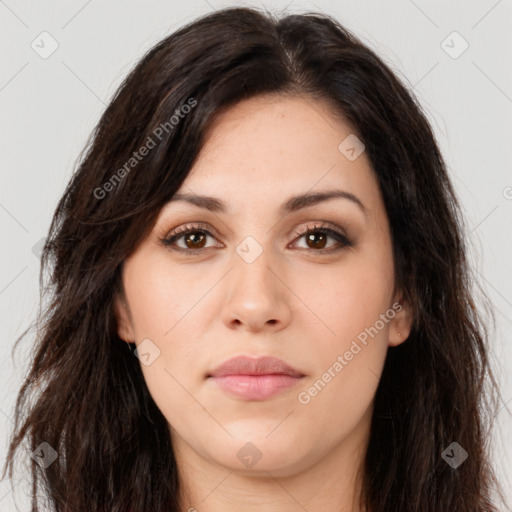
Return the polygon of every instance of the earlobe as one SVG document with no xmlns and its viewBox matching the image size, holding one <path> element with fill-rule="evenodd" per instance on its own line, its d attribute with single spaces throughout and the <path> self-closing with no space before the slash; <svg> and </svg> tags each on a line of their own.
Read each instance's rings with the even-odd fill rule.
<svg viewBox="0 0 512 512">
<path fill-rule="evenodd" d="M 397 346 L 406 341 L 410 334 L 413 321 L 411 309 L 408 303 L 402 301 L 398 301 L 393 304 L 393 308 L 395 311 L 395 317 L 391 320 L 390 325 L 388 341 L 388 345 L 392 347 Z"/>
<path fill-rule="evenodd" d="M 124 298 L 119 294 L 114 298 L 114 310 L 116 319 L 117 327 L 117 333 L 120 339 L 124 340 L 128 343 L 134 343 L 134 334 L 131 319 L 131 317 L 128 306 Z"/>
</svg>

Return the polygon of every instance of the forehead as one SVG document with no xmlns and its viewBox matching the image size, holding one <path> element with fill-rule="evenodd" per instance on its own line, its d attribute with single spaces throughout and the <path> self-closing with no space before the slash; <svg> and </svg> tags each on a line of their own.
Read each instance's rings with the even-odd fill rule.
<svg viewBox="0 0 512 512">
<path fill-rule="evenodd" d="M 310 98 L 269 95 L 246 99 L 216 116 L 206 135 L 205 142 L 196 162 L 177 193 L 215 196 L 221 198 L 228 204 L 238 204 L 238 211 L 245 206 L 256 208 L 274 203 L 278 207 L 282 206 L 283 198 L 322 190 L 341 189 L 349 194 L 365 197 L 370 210 L 380 201 L 380 192 L 370 163 L 364 151 L 355 159 L 347 158 L 345 141 L 350 141 L 356 136 L 351 126 L 338 116 L 334 115 L 327 104 Z"/>
</svg>

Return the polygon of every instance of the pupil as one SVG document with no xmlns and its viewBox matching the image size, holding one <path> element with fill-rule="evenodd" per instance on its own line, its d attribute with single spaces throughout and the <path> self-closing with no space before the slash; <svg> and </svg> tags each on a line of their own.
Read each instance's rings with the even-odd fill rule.
<svg viewBox="0 0 512 512">
<path fill-rule="evenodd" d="M 324 248 L 325 244 L 325 234 L 323 233 L 312 233 L 308 235 L 308 246 L 310 241 L 311 242 L 312 242 L 314 248 Z M 314 241 L 315 237 L 321 237 L 323 240 L 320 241 L 320 243 Z"/>
<path fill-rule="evenodd" d="M 195 232 L 197 233 L 191 233 L 187 235 L 186 239 L 186 243 L 187 247 L 191 248 L 192 247 L 199 248 L 197 247 L 202 248 L 204 245 L 205 238 L 204 234 Z M 201 242 L 203 242 L 202 245 L 201 244 L 200 246 Z"/>
</svg>

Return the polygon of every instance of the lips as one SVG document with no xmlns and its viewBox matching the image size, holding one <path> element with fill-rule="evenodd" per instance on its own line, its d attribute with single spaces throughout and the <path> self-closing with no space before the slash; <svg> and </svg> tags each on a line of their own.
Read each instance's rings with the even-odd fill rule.
<svg viewBox="0 0 512 512">
<path fill-rule="evenodd" d="M 266 357 L 253 358 L 246 356 L 239 356 L 228 360 L 206 376 L 220 388 L 220 389 L 229 394 L 248 400 L 264 400 L 296 385 L 305 375 L 278 358 L 265 356 Z"/>
<path fill-rule="evenodd" d="M 208 377 L 222 377 L 228 375 L 287 375 L 293 377 L 301 377 L 305 375 L 290 366 L 280 359 L 273 357 L 265 357 L 253 358 L 246 356 L 240 356 L 229 359 L 213 371 Z"/>
</svg>

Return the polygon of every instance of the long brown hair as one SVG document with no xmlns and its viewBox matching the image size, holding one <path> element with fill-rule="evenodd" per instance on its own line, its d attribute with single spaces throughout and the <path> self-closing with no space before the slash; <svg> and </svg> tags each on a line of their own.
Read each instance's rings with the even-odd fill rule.
<svg viewBox="0 0 512 512">
<path fill-rule="evenodd" d="M 32 452 L 45 441 L 59 454 L 47 468 L 31 459 L 32 511 L 39 510 L 41 492 L 57 512 L 94 511 L 178 511 L 179 482 L 167 422 L 148 392 L 134 348 L 117 337 L 113 301 L 119 290 L 122 264 L 151 228 L 160 210 L 181 185 L 197 158 L 206 132 L 216 114 L 241 100 L 262 94 L 291 94 L 325 101 L 348 122 L 363 142 L 384 198 L 392 236 L 397 287 L 413 309 L 414 325 L 408 341 L 389 350 L 377 393 L 363 475 L 362 508 L 371 512 L 480 512 L 497 510 L 491 500 L 495 481 L 488 462 L 487 445 L 496 387 L 489 369 L 486 326 L 476 306 L 464 235 L 464 220 L 433 133 L 417 100 L 375 53 L 331 17 L 316 13 L 280 17 L 249 8 L 229 8 L 204 16 L 167 37 L 148 52 L 126 78 L 102 116 L 56 210 L 42 255 L 41 286 L 46 303 L 37 320 L 38 330 L 32 365 L 16 402 L 15 425 L 5 470 L 12 479 L 15 455 L 25 441 Z M 454 441 L 470 455 L 454 470 L 441 454 Z M 142 159 L 133 155 L 142 146 L 152 147 Z"/>
</svg>

